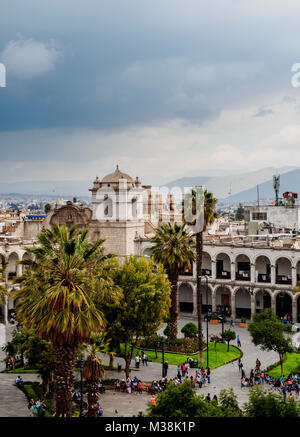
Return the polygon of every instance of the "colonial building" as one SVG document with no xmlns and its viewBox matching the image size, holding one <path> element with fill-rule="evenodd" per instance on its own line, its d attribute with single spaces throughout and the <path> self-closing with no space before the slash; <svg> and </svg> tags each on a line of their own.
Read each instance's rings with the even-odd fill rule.
<svg viewBox="0 0 300 437">
<path fill-rule="evenodd" d="M 300 248 L 296 237 L 270 233 L 264 235 L 248 236 L 241 235 L 243 229 L 236 229 L 236 237 L 230 232 L 217 233 L 212 231 L 204 240 L 202 292 L 203 313 L 210 309 L 215 311 L 217 306 L 230 307 L 233 318 L 245 317 L 250 319 L 253 314 L 271 306 L 279 317 L 291 314 L 294 322 L 300 322 L 300 293 L 295 292 L 295 288 L 300 280 Z M 151 239 L 158 225 L 165 222 L 181 222 L 181 215 L 176 208 L 173 198 L 170 194 L 165 198 L 150 186 L 141 184 L 137 176 L 135 179 L 119 170 L 118 165 L 115 171 L 101 179 L 96 178 L 91 189 L 92 207 L 88 208 L 76 203 L 70 202 L 63 206 L 53 208 L 48 214 L 45 220 L 37 223 L 30 222 L 18 225 L 8 236 L 0 236 L 0 257 L 2 264 L 7 270 L 7 284 L 11 287 L 11 280 L 17 275 L 21 274 L 21 266 L 16 263 L 27 256 L 26 247 L 37 243 L 33 236 L 45 228 L 50 228 L 56 224 L 77 225 L 82 228 L 88 227 L 91 240 L 104 238 L 106 250 L 117 255 L 120 262 L 124 261 L 125 257 L 132 254 L 150 259 L 152 246 Z M 178 290 L 178 312 L 196 316 L 196 269 L 194 264 L 191 269 L 181 272 Z M 265 218 L 252 215 L 256 212 L 249 211 L 248 221 Z M 278 219 L 278 223 L 285 223 L 284 215 Z M 291 224 L 297 218 L 297 214 L 288 220 Z M 8 310 L 14 306 L 11 299 L 8 304 Z M 3 313 L 3 320 L 7 317 L 7 307 Z M 281 211 L 277 209 L 276 216 Z"/>
</svg>

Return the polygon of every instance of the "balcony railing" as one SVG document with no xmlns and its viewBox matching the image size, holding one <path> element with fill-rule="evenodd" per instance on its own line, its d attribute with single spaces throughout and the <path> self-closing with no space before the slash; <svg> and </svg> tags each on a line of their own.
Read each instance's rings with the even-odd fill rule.
<svg viewBox="0 0 300 437">
<path fill-rule="evenodd" d="M 292 279 L 290 275 L 277 275 L 276 278 L 276 284 L 279 284 L 288 285 L 292 284 Z"/>
<path fill-rule="evenodd" d="M 217 273 L 217 279 L 231 279 L 231 273 L 228 271 L 224 271 Z"/>
<path fill-rule="evenodd" d="M 243 281 L 250 281 L 250 271 L 240 271 L 236 273 L 236 280 Z"/>
<path fill-rule="evenodd" d="M 269 283 L 271 282 L 271 278 L 269 274 L 258 274 L 258 277 L 257 282 L 265 283 Z"/>
</svg>

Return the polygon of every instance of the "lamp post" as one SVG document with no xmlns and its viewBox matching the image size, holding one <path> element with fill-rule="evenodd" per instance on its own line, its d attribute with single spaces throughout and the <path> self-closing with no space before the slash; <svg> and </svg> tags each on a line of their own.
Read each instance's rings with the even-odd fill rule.
<svg viewBox="0 0 300 437">
<path fill-rule="evenodd" d="M 206 317 L 206 322 L 207 340 L 207 370 L 209 366 L 209 346 L 208 329 L 208 317 Z M 205 275 L 206 283 L 206 299 L 207 313 L 208 311 L 208 277 L 209 276 Z"/>
<path fill-rule="evenodd" d="M 79 361 L 80 371 L 80 393 L 81 391 L 80 399 L 80 417 L 83 417 L 83 377 L 82 372 L 83 374 L 84 361 L 82 357 Z"/>
<path fill-rule="evenodd" d="M 165 349 L 165 343 L 168 344 L 168 338 L 165 342 L 165 340 L 163 337 L 162 340 L 156 343 L 158 348 L 161 347 L 162 353 L 162 376 L 164 379 L 165 375 L 165 359 L 164 355 Z"/>
</svg>

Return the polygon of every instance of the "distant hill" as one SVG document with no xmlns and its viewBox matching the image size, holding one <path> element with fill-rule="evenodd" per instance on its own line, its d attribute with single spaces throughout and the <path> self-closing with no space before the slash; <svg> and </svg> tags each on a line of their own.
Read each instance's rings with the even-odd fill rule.
<svg viewBox="0 0 300 437">
<path fill-rule="evenodd" d="M 193 187 L 196 185 L 203 185 L 219 199 L 223 199 L 228 198 L 229 191 L 231 191 L 230 199 L 239 193 L 247 191 L 253 188 L 257 184 L 261 184 L 270 180 L 277 171 L 282 175 L 296 169 L 296 167 L 284 167 L 277 169 L 270 167 L 255 171 L 241 174 L 236 174 L 221 176 L 216 176 L 206 177 L 202 176 L 196 177 L 186 177 L 172 181 L 165 185 L 169 188 L 176 187 L 184 188 L 185 187 Z"/>
<path fill-rule="evenodd" d="M 300 169 L 297 169 L 280 175 L 280 197 L 286 191 L 292 191 L 296 192 L 300 194 Z M 234 195 L 221 199 L 227 203 L 249 202 L 257 199 L 257 185 L 247 190 L 242 191 Z M 263 183 L 259 183 L 259 195 L 261 199 L 266 198 L 275 198 L 275 195 L 273 187 L 273 179 L 269 179 L 269 180 Z"/>
</svg>

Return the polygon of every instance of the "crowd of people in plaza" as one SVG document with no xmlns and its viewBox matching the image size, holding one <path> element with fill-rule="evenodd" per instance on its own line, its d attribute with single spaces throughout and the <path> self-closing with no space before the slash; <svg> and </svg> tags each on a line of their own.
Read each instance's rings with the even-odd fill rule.
<svg viewBox="0 0 300 437">
<path fill-rule="evenodd" d="M 29 403 L 28 404 L 29 416 L 32 417 L 43 417 L 45 416 L 46 408 L 46 404 L 45 404 L 43 399 L 39 399 L 36 401 L 33 400 L 35 399 L 30 399 Z"/>
<path fill-rule="evenodd" d="M 289 392 L 289 396 L 292 400 L 293 396 L 292 392 L 295 392 L 296 396 L 299 397 L 300 387 L 300 376 L 295 374 L 285 377 L 284 375 L 279 378 L 275 378 L 264 372 L 261 368 L 261 363 L 257 357 L 255 368 L 250 371 L 249 377 L 246 376 L 241 359 L 239 359 L 238 363 L 239 371 L 241 374 L 241 388 L 248 387 L 252 387 L 258 385 L 266 385 L 267 388 L 278 390 L 282 392 L 286 396 Z"/>
</svg>

